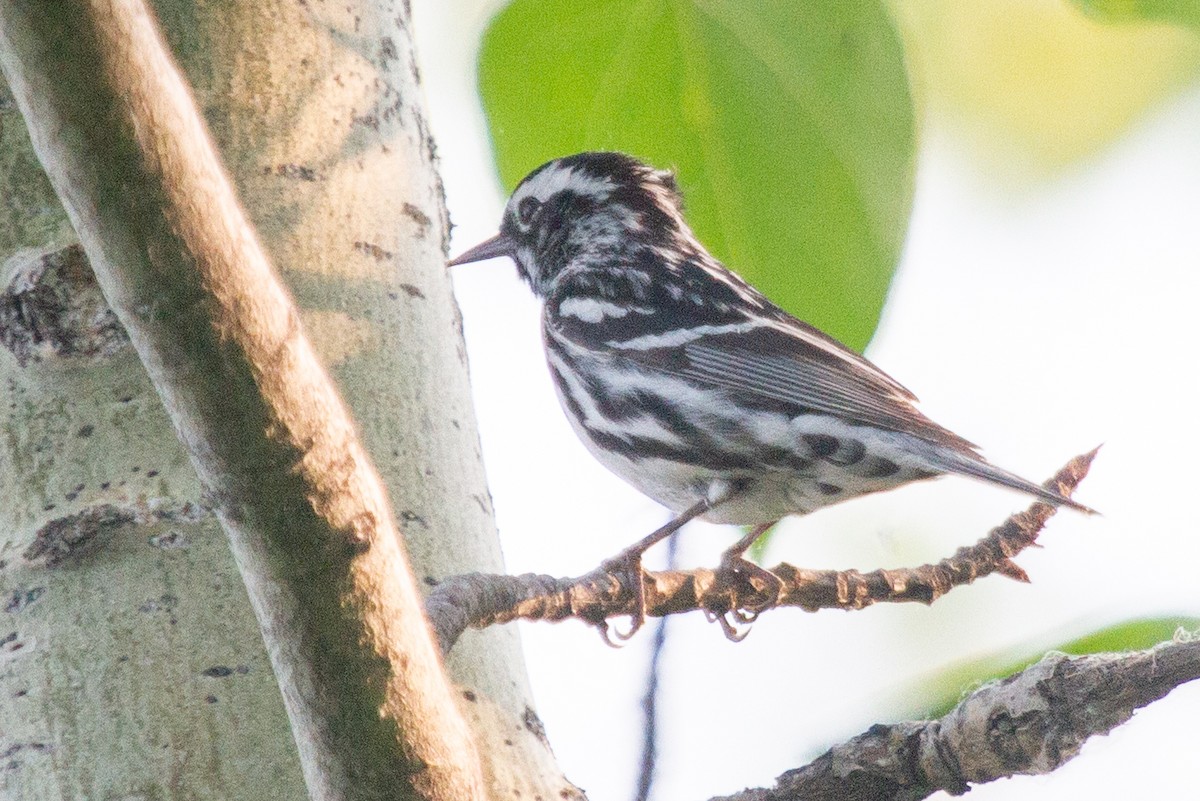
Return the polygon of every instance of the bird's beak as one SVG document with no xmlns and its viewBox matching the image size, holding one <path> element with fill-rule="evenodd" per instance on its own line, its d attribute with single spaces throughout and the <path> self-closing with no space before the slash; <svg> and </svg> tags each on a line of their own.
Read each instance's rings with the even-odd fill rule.
<svg viewBox="0 0 1200 801">
<path fill-rule="evenodd" d="M 454 259 L 448 262 L 449 267 L 504 256 L 512 257 L 515 252 L 515 243 L 502 232 L 493 237 L 468 250 Z"/>
</svg>

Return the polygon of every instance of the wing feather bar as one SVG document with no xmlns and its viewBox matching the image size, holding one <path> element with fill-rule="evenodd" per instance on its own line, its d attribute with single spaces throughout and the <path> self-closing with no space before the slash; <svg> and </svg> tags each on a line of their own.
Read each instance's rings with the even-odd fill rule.
<svg viewBox="0 0 1200 801">
<path fill-rule="evenodd" d="M 852 424 L 871 425 L 909 434 L 970 452 L 974 446 L 928 419 L 913 405 L 910 393 L 873 365 L 866 369 L 861 366 L 861 359 L 848 351 L 843 354 L 827 347 L 818 349 L 789 331 L 765 327 L 746 332 L 704 336 L 685 345 L 686 364 L 672 371 L 700 383 L 753 394 L 796 405 L 798 412 L 805 409 L 834 415 Z"/>
<path fill-rule="evenodd" d="M 735 389 L 741 389 L 778 400 L 793 403 L 798 407 L 845 417 L 851 422 L 876 423 L 879 417 L 894 417 L 912 407 L 905 402 L 874 394 L 870 389 L 829 371 L 821 365 L 774 357 L 763 357 L 745 350 L 718 349 L 693 343 L 685 348 L 689 366 L 683 371 L 685 375 Z"/>
</svg>

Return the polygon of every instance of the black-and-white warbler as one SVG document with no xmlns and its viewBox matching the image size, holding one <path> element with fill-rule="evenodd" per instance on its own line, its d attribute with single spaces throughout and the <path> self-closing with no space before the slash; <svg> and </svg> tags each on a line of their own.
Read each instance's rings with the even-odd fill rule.
<svg viewBox="0 0 1200 801">
<path fill-rule="evenodd" d="M 676 518 L 620 555 L 640 577 L 641 553 L 693 518 L 750 526 L 750 532 L 725 553 L 723 567 L 761 579 L 770 603 L 772 575 L 741 557 L 752 542 L 778 520 L 858 496 L 947 473 L 962 474 L 1022 491 L 1045 501 L 1088 511 L 1087 507 L 988 463 L 971 444 L 918 412 L 913 394 L 872 364 L 813 327 L 789 315 L 711 256 L 686 225 L 674 176 L 621 153 L 589 152 L 551 161 L 528 174 L 508 200 L 499 234 L 449 262 L 454 265 L 502 256 L 512 257 L 522 278 L 544 302 L 542 321 L 547 360 L 563 408 L 584 445 L 608 468 L 676 514 Z"/>
</svg>

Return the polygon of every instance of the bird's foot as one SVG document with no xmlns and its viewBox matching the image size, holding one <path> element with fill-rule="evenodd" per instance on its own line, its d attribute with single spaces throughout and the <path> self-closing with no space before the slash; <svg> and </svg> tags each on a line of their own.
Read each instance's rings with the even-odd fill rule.
<svg viewBox="0 0 1200 801">
<path fill-rule="evenodd" d="M 739 552 L 731 551 L 725 553 L 717 570 L 714 591 L 721 594 L 727 594 L 738 601 L 736 607 L 724 611 L 705 610 L 708 620 L 719 622 L 726 637 L 732 641 L 739 642 L 749 634 L 750 628 L 761 612 L 773 607 L 778 601 L 784 586 L 783 581 L 773 573 L 744 558 Z"/>
<path fill-rule="evenodd" d="M 770 571 L 746 559 L 740 553 L 728 552 L 723 556 L 721 563 L 716 572 L 716 579 L 718 586 L 728 587 L 735 592 L 740 602 L 737 612 L 750 616 L 750 620 L 742 622 L 751 622 L 759 613 L 776 605 L 784 587 L 784 581 Z M 750 593 L 745 591 L 748 586 Z"/>
<path fill-rule="evenodd" d="M 645 571 L 641 563 L 642 550 L 629 549 L 602 563 L 601 570 L 611 576 L 616 577 L 620 581 L 622 577 L 628 576 L 634 598 L 634 608 L 630 615 L 630 628 L 623 632 L 606 620 L 599 626 L 600 633 L 605 643 L 614 648 L 620 648 L 635 635 L 645 623 L 646 615 L 645 582 Z"/>
</svg>

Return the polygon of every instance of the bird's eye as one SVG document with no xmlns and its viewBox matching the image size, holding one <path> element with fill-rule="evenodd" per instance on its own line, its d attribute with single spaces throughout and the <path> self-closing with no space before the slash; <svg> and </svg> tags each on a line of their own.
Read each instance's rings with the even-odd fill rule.
<svg viewBox="0 0 1200 801">
<path fill-rule="evenodd" d="M 524 225 L 529 225 L 541 204 L 540 201 L 533 197 L 526 197 L 520 201 L 517 211 L 520 223 Z"/>
</svg>

